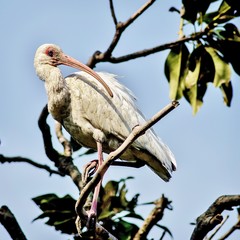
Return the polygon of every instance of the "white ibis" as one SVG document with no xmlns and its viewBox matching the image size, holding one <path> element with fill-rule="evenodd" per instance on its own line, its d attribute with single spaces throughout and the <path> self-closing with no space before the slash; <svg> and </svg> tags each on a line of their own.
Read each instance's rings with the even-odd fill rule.
<svg viewBox="0 0 240 240">
<path fill-rule="evenodd" d="M 144 117 L 135 104 L 135 100 L 130 90 L 118 82 L 115 75 L 107 73 L 95 72 L 85 65 L 69 56 L 65 55 L 59 47 L 53 44 L 44 44 L 38 48 L 35 55 L 34 64 L 36 72 L 40 79 L 45 80 L 45 86 L 48 97 L 48 109 L 55 120 L 59 121 L 74 139 L 80 144 L 88 148 L 96 149 L 98 152 L 99 166 L 102 162 L 102 152 L 108 153 L 118 148 L 127 137 L 135 126 L 140 124 L 145 121 Z M 141 162 L 147 165 L 161 178 L 166 181 L 170 179 L 172 171 L 176 170 L 176 162 L 172 153 L 169 149 L 156 135 L 153 129 L 148 129 L 145 134 L 141 136 L 122 154 L 121 159 L 130 161 Z M 60 70 L 57 66 L 63 64 L 81 70 L 64 78 Z M 96 206 L 99 188 L 98 184 L 98 190 L 95 189 L 93 201 L 89 216 L 96 216 Z"/>
</svg>

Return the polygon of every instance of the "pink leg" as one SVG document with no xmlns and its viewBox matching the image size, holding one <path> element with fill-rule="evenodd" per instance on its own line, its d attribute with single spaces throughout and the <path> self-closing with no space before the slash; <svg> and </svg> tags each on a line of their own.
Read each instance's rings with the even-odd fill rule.
<svg viewBox="0 0 240 240">
<path fill-rule="evenodd" d="M 102 180 L 100 180 L 96 187 L 94 191 L 92 203 L 90 211 L 88 213 L 88 219 L 87 226 L 91 228 L 93 226 L 95 226 L 95 224 L 97 213 L 97 206 L 98 198 L 101 186 Z M 102 165 L 103 161 L 102 144 L 99 142 L 97 142 L 98 160 L 99 161 L 98 166 L 99 168 Z"/>
</svg>

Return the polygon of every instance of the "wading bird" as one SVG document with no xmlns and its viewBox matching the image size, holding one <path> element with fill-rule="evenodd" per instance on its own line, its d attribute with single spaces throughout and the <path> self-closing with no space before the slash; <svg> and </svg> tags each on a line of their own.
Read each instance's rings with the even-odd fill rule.
<svg viewBox="0 0 240 240">
<path fill-rule="evenodd" d="M 44 44 L 37 49 L 34 60 L 34 64 L 36 72 L 40 79 L 45 81 L 45 86 L 48 98 L 48 109 L 54 119 L 61 123 L 67 131 L 80 145 L 97 150 L 99 165 L 101 165 L 103 160 L 102 152 L 109 153 L 118 148 L 127 137 L 135 126 L 139 125 L 145 121 L 144 117 L 135 104 L 135 100 L 130 90 L 118 82 L 115 75 L 107 73 L 95 72 L 85 65 L 67 55 L 57 46 L 53 44 Z M 170 179 L 172 171 L 176 170 L 176 162 L 173 155 L 167 146 L 156 135 L 153 129 L 148 129 L 145 134 L 141 136 L 122 154 L 121 159 L 131 161 L 143 163 L 147 165 L 159 176 L 166 181 Z M 60 70 L 57 66 L 63 64 L 81 70 L 64 78 Z M 89 218 L 96 217 L 97 199 L 101 181 L 95 189 L 92 206 L 89 212 Z"/>
</svg>

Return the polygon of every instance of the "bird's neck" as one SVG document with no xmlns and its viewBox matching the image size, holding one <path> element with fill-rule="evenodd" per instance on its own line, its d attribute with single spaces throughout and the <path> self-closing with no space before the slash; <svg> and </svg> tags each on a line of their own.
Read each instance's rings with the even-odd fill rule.
<svg viewBox="0 0 240 240">
<path fill-rule="evenodd" d="M 60 122 L 62 122 L 63 119 L 68 116 L 69 112 L 70 100 L 71 100 L 70 95 L 68 88 L 59 68 L 53 67 L 49 73 L 51 73 L 47 76 L 45 76 L 45 87 L 47 92 L 48 98 L 48 109 L 51 114 L 52 114 L 53 118 Z"/>
</svg>

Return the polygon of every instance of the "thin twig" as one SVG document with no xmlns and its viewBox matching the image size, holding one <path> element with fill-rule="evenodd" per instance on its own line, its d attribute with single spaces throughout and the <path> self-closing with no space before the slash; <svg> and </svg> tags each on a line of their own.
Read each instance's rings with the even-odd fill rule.
<svg viewBox="0 0 240 240">
<path fill-rule="evenodd" d="M 139 9 L 124 23 L 123 22 L 123 27 L 126 28 L 131 24 L 142 14 L 157 0 L 150 0 L 147 2 Z"/>
<path fill-rule="evenodd" d="M 240 230 L 240 208 L 238 208 L 238 220 L 235 225 L 234 225 L 230 228 L 228 232 L 226 232 L 223 236 L 218 239 L 220 240 L 224 240 L 228 238 L 235 230 Z"/>
<path fill-rule="evenodd" d="M 113 21 L 115 25 L 116 27 L 118 22 L 117 20 L 114 8 L 113 1 L 114 0 L 109 0 L 111 14 L 113 19 Z"/>
<path fill-rule="evenodd" d="M 127 20 L 124 22 L 117 22 L 115 23 L 116 29 L 115 33 L 113 37 L 112 41 L 107 49 L 104 53 L 102 53 L 98 51 L 95 52 L 88 61 L 87 65 L 92 68 L 94 68 L 97 63 L 100 62 L 108 61 L 108 58 L 109 60 L 111 56 L 113 51 L 117 45 L 119 41 L 124 30 L 131 24 L 144 12 L 157 0 L 150 0 L 146 3 Z M 114 17 L 115 15 L 114 11 L 113 13 L 113 8 L 111 8 L 112 14 L 114 13 Z M 117 21 L 115 18 L 114 22 Z M 111 5 L 111 0 L 110 2 L 110 7 Z"/>
<path fill-rule="evenodd" d="M 213 230 L 215 231 L 208 237 L 208 240 L 214 239 L 213 238 L 221 228 L 227 220 L 229 217 L 229 215 L 228 215 L 224 218 L 226 219 L 222 219 L 224 220 L 216 227 L 217 228 Z"/>
<path fill-rule="evenodd" d="M 9 162 L 7 163 L 19 162 L 17 163 L 23 162 L 27 163 L 35 167 L 46 170 L 50 175 L 55 174 L 62 176 L 66 175 L 64 174 L 63 173 L 52 169 L 48 166 L 46 165 L 40 164 L 30 159 L 18 156 L 16 157 L 7 157 L 1 154 L 0 155 L 0 162 L 3 163 Z"/>
<path fill-rule="evenodd" d="M 214 227 L 222 222 L 223 218 L 221 214 L 224 210 L 232 210 L 232 207 L 236 206 L 240 206 L 240 195 L 224 195 L 220 197 L 204 212 L 204 213 L 197 218 L 197 223 L 191 237 L 191 240 L 197 240 L 202 239 L 206 236 L 208 232 L 212 230 Z"/>
<path fill-rule="evenodd" d="M 138 51 L 128 54 L 122 56 L 116 57 L 111 56 L 105 59 L 103 57 L 102 59 L 103 55 L 97 55 L 96 58 L 98 61 L 99 62 L 108 62 L 116 64 L 119 63 L 124 62 L 138 58 L 143 57 L 145 57 L 155 53 L 160 52 L 164 50 L 173 48 L 174 47 L 189 41 L 197 40 L 202 37 L 203 33 L 201 32 L 188 37 L 185 37 L 176 41 L 164 44 L 159 45 L 155 47 L 142 50 Z"/>
<path fill-rule="evenodd" d="M 124 151 L 140 136 L 145 133 L 145 131 L 151 127 L 157 122 L 165 116 L 179 105 L 178 101 L 173 101 L 173 102 L 169 104 L 151 118 L 150 120 L 143 124 L 134 128 L 127 138 L 122 144 L 119 148 L 109 154 L 107 158 L 104 162 L 98 169 L 91 181 L 84 187 L 76 203 L 76 211 L 78 215 L 81 218 L 85 218 L 86 216 L 84 212 L 83 211 L 83 206 L 87 198 L 91 191 L 98 183 L 102 178 L 108 168 L 115 159 L 119 158 Z"/>
<path fill-rule="evenodd" d="M 27 240 L 27 239 L 17 221 L 15 217 L 7 206 L 2 206 L 0 209 L 0 222 L 4 227 L 7 231 L 11 237 L 12 239 L 17 240 Z"/>
</svg>

